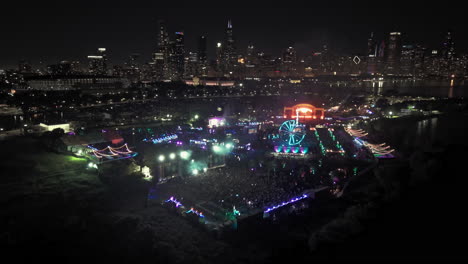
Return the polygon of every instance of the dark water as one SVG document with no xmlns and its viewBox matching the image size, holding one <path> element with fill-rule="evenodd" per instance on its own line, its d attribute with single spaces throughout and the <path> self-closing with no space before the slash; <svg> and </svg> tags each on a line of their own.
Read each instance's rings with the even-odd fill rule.
<svg viewBox="0 0 468 264">
<path fill-rule="evenodd" d="M 409 133 L 409 136 L 412 136 L 416 139 L 414 144 L 429 144 L 440 143 L 445 145 L 452 144 L 459 145 L 467 143 L 466 138 L 468 134 L 468 129 L 467 125 L 468 119 L 468 114 L 448 114 L 439 117 L 435 117 L 430 119 L 417 122 L 415 126 L 417 128 L 411 127 L 412 133 Z"/>
<path fill-rule="evenodd" d="M 468 145 L 466 138 L 468 134 L 468 113 L 452 113 L 417 121 L 413 121 L 402 118 L 389 121 L 379 125 L 377 133 L 381 133 L 386 142 L 398 151 L 408 154 L 417 149 L 426 150 L 430 150 L 434 148 L 444 147 L 450 145 L 464 146 Z"/>
<path fill-rule="evenodd" d="M 398 81 L 388 81 L 366 82 L 361 83 L 361 87 L 365 89 L 366 91 L 376 95 L 384 94 L 391 90 L 396 91 L 400 94 L 405 94 L 415 96 L 423 96 L 455 98 L 468 96 L 468 84 L 463 81 L 448 80 L 444 81 L 428 81 L 406 80 L 400 80 Z"/>
<path fill-rule="evenodd" d="M 348 95 L 350 93 L 363 93 L 377 95 L 384 95 L 390 92 L 400 95 L 404 95 L 445 98 L 453 98 L 468 97 L 468 82 L 464 81 L 450 80 L 385 80 L 381 81 L 363 81 L 323 83 L 317 86 L 313 85 L 304 87 L 310 93 L 304 94 L 303 93 L 287 96 L 278 96 L 240 98 L 232 99 L 233 100 L 240 100 L 245 104 L 255 105 L 262 104 L 265 99 L 270 103 L 272 109 L 281 109 L 283 104 L 288 105 L 297 101 L 302 101 L 306 100 L 315 105 L 320 105 L 322 102 L 321 98 L 325 94 L 331 94 L 337 97 Z M 41 122 L 54 123 L 66 122 L 73 119 L 73 113 L 57 111 L 50 111 L 43 113 L 31 114 L 27 114 L 20 116 L 0 116 L 0 127 L 6 129 L 11 129 L 20 127 L 23 121 L 25 122 L 37 124 Z"/>
<path fill-rule="evenodd" d="M 362 92 L 375 95 L 384 95 L 389 92 L 395 92 L 398 94 L 415 96 L 447 98 L 468 97 L 468 82 L 455 80 L 383 80 L 381 81 L 335 82 L 327 84 L 327 91 L 333 91 L 338 92 L 342 91 L 351 92 Z"/>
</svg>

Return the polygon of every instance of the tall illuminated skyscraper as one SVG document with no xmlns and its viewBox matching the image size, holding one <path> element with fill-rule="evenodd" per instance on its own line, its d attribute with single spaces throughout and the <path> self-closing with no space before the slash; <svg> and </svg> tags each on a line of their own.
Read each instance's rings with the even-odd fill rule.
<svg viewBox="0 0 468 264">
<path fill-rule="evenodd" d="M 235 41 L 233 35 L 233 28 L 231 20 L 229 20 L 227 25 L 226 34 L 225 45 L 223 49 L 225 63 L 224 61 L 225 67 L 225 71 L 229 72 L 233 71 L 235 66 L 237 63 L 237 57 L 235 45 Z"/>
<path fill-rule="evenodd" d="M 102 74 L 107 74 L 108 64 L 107 54 L 106 51 L 107 51 L 106 48 L 99 48 L 98 51 L 99 55 L 102 56 Z"/>
<path fill-rule="evenodd" d="M 255 63 L 255 48 L 253 44 L 249 44 L 247 47 L 246 62 L 247 65 L 251 65 Z"/>
<path fill-rule="evenodd" d="M 401 59 L 401 64 L 400 73 L 403 75 L 409 76 L 413 76 L 415 75 L 414 66 L 415 62 L 416 46 L 414 45 L 404 45 L 402 46 Z"/>
<path fill-rule="evenodd" d="M 98 51 L 98 55 L 92 55 L 88 56 L 89 66 L 89 73 L 95 75 L 106 75 L 107 73 L 107 62 L 106 49 L 104 48 L 99 48 Z"/>
<path fill-rule="evenodd" d="M 367 42 L 367 49 L 366 53 L 367 59 L 366 57 L 367 67 L 367 73 L 372 75 L 378 73 L 378 49 L 379 45 L 377 43 L 374 38 L 374 33 L 372 32 Z"/>
<path fill-rule="evenodd" d="M 451 60 L 453 60 L 454 54 L 455 54 L 453 36 L 452 38 L 452 32 L 450 31 L 448 31 L 446 36 L 445 37 L 442 47 L 442 54 L 443 58 L 450 61 Z"/>
<path fill-rule="evenodd" d="M 184 32 L 175 32 L 175 40 L 172 48 L 173 48 L 171 52 L 172 75 L 172 79 L 175 80 L 180 80 L 183 78 L 184 72 L 184 61 L 185 55 L 184 36 Z"/>
<path fill-rule="evenodd" d="M 187 79 L 195 77 L 195 76 L 199 76 L 198 71 L 199 73 L 199 58 L 198 53 L 194 52 L 189 52 L 187 56 L 185 57 L 185 61 L 184 78 Z"/>
<path fill-rule="evenodd" d="M 424 75 L 424 69 L 426 61 L 426 48 L 421 45 L 416 45 L 414 59 L 414 72 L 415 76 L 419 77 L 423 77 Z"/>
<path fill-rule="evenodd" d="M 448 77 L 449 76 L 453 74 L 454 58 L 455 54 L 454 43 L 452 33 L 451 31 L 448 31 L 444 39 L 444 41 L 442 45 L 440 54 L 441 58 L 441 75 Z"/>
<path fill-rule="evenodd" d="M 156 79 L 161 80 L 170 78 L 170 63 L 169 59 L 170 55 L 170 41 L 165 21 L 160 19 L 158 22 L 158 32 L 157 51 L 153 55 Z"/>
<path fill-rule="evenodd" d="M 370 38 L 368 39 L 367 52 L 367 56 L 374 55 L 374 57 L 376 56 L 377 46 L 376 48 L 376 43 L 374 39 L 374 34 L 372 31 Z"/>
<path fill-rule="evenodd" d="M 223 73 L 225 70 L 225 59 L 223 49 L 224 48 L 222 42 L 217 42 L 216 47 L 216 67 L 218 72 Z"/>
<path fill-rule="evenodd" d="M 401 33 L 399 32 L 391 32 L 389 36 L 389 40 L 388 44 L 386 62 L 386 68 L 385 73 L 391 75 L 395 75 L 399 74 L 400 68 L 400 62 L 402 46 L 401 41 Z"/>
<path fill-rule="evenodd" d="M 198 73 L 202 76 L 207 76 L 208 71 L 207 48 L 207 37 L 203 35 L 199 37 L 198 46 Z"/>
</svg>

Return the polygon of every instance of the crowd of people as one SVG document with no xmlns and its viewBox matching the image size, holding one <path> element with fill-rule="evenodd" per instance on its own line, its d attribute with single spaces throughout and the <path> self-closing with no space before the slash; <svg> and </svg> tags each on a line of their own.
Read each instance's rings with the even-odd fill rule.
<svg viewBox="0 0 468 264">
<path fill-rule="evenodd" d="M 301 195 L 304 191 L 318 186 L 323 182 L 317 172 L 318 166 L 312 167 L 294 159 L 278 161 L 273 159 L 270 163 L 266 161 L 261 162 L 252 167 L 248 166 L 232 166 L 218 168 L 209 170 L 205 173 L 174 182 L 172 187 L 174 195 L 194 204 L 204 201 L 210 201 L 227 210 L 231 210 L 234 206 L 242 213 L 250 212 L 255 209 L 263 209 L 284 202 Z"/>
<path fill-rule="evenodd" d="M 209 201 L 226 210 L 230 210 L 234 207 L 243 213 L 258 209 L 264 209 L 285 202 L 302 195 L 306 190 L 326 186 L 337 189 L 344 184 L 344 180 L 332 173 L 338 169 L 344 172 L 344 178 L 352 175 L 352 168 L 347 168 L 349 164 L 343 167 L 343 163 L 333 155 L 322 157 L 318 155 L 311 159 L 301 159 L 285 156 L 280 158 L 258 154 L 261 152 L 243 151 L 226 157 L 226 166 L 211 169 L 202 173 L 174 181 L 164 188 L 170 188 L 170 195 L 174 195 L 193 205 Z M 349 139 L 337 131 L 332 132 L 338 134 L 336 140 L 328 129 L 321 129 L 320 136 L 327 145 L 336 145 L 335 141 L 340 140 L 346 150 L 356 151 Z M 314 147 L 313 141 L 309 146 Z M 341 158 L 343 156 L 336 154 Z"/>
</svg>

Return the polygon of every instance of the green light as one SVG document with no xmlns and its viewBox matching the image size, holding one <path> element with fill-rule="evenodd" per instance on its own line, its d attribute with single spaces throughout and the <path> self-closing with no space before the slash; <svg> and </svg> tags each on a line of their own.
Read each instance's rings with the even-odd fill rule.
<svg viewBox="0 0 468 264">
<path fill-rule="evenodd" d="M 228 143 L 224 146 L 226 146 L 226 148 L 230 149 L 228 148 L 233 148 L 234 147 L 233 144 L 229 143 Z"/>
<path fill-rule="evenodd" d="M 198 169 L 193 169 L 192 171 L 193 175 L 197 175 L 199 173 Z"/>
<path fill-rule="evenodd" d="M 199 119 L 199 115 L 198 114 L 194 116 L 195 119 Z"/>
<path fill-rule="evenodd" d="M 68 158 L 69 161 L 76 162 L 87 161 L 85 160 L 87 159 L 78 157 L 70 156 Z"/>
<path fill-rule="evenodd" d="M 171 153 L 169 156 L 171 160 L 175 159 L 176 155 L 177 154 Z"/>
<path fill-rule="evenodd" d="M 213 151 L 216 153 L 221 152 L 222 149 L 220 149 L 222 148 L 217 145 L 214 145 L 213 147 Z"/>
<path fill-rule="evenodd" d="M 180 152 L 180 157 L 185 160 L 189 159 L 190 155 L 191 154 L 187 151 L 184 151 Z"/>
<path fill-rule="evenodd" d="M 159 161 L 162 162 L 165 160 L 165 156 L 164 155 L 160 155 L 158 158 Z"/>
</svg>

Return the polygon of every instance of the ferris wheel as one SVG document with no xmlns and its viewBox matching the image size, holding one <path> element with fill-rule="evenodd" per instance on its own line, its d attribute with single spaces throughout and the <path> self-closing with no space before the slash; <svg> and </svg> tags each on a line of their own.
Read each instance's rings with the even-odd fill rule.
<svg viewBox="0 0 468 264">
<path fill-rule="evenodd" d="M 290 145 L 297 145 L 301 143 L 305 137 L 305 131 L 304 126 L 300 125 L 296 120 L 287 120 L 280 126 L 279 131 L 279 135 L 282 140 L 287 142 Z"/>
</svg>

